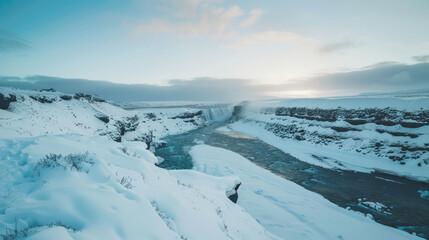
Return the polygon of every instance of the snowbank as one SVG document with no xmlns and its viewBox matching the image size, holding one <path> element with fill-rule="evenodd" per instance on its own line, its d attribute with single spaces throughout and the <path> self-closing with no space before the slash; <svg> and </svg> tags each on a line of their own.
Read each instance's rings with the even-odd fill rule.
<svg viewBox="0 0 429 240">
<path fill-rule="evenodd" d="M 237 176 L 241 179 L 242 184 L 238 192 L 239 196 L 238 204 L 245 209 L 263 226 L 269 231 L 285 239 L 375 239 L 420 239 L 416 236 L 411 235 L 403 231 L 382 225 L 359 213 L 347 210 L 335 205 L 316 193 L 311 192 L 264 169 L 257 166 L 238 154 L 227 150 L 206 145 L 197 145 L 191 149 L 190 153 L 193 157 L 195 169 L 202 172 L 216 176 Z"/>
</svg>

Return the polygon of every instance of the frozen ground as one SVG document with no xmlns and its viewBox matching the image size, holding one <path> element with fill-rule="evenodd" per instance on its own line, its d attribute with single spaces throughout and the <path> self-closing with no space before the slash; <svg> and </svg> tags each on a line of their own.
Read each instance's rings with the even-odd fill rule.
<svg viewBox="0 0 429 240">
<path fill-rule="evenodd" d="M 190 153 L 193 157 L 195 169 L 214 176 L 237 176 L 241 179 L 242 184 L 238 192 L 238 204 L 248 211 L 261 225 L 271 232 L 286 239 L 389 239 L 419 239 L 418 237 L 399 230 L 376 223 L 368 216 L 341 208 L 315 193 L 311 192 L 264 169 L 257 166 L 238 154 L 225 149 L 213 147 L 206 145 L 197 145 L 191 149 Z M 371 207 L 382 207 L 379 203 L 364 202 Z"/>
</svg>

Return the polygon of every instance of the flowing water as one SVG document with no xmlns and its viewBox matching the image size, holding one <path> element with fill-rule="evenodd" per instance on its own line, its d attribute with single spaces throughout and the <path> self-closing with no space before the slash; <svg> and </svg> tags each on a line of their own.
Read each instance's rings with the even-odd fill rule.
<svg viewBox="0 0 429 240">
<path fill-rule="evenodd" d="M 286 179 L 294 182 L 309 190 L 320 194 L 337 205 L 367 214 L 371 214 L 375 220 L 383 224 L 398 228 L 410 232 L 414 232 L 423 237 L 429 237 L 429 200 L 421 197 L 418 190 L 429 190 L 429 183 L 414 181 L 406 178 L 379 172 L 369 173 L 364 173 L 326 169 L 303 162 L 280 150 L 259 140 L 237 132 L 224 132 L 215 130 L 226 123 L 215 123 L 209 126 L 178 135 L 168 137 L 164 139 L 169 146 L 155 150 L 157 155 L 162 157 L 166 160 L 159 166 L 168 169 L 187 169 L 192 168 L 192 160 L 188 152 L 192 146 L 202 142 L 212 146 L 224 148 L 238 153 L 258 165 Z M 386 205 L 377 210 L 369 206 L 370 202 L 378 202 Z"/>
</svg>

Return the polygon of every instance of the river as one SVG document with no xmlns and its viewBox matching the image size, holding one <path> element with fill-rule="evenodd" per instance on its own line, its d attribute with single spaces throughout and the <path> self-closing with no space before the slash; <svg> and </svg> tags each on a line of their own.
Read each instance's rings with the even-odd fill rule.
<svg viewBox="0 0 429 240">
<path fill-rule="evenodd" d="M 250 161 L 288 180 L 292 181 L 309 190 L 320 194 L 330 201 L 344 208 L 349 208 L 353 210 L 372 215 L 375 221 L 386 225 L 404 230 L 410 233 L 414 232 L 423 237 L 429 237 L 429 200 L 425 199 L 420 196 L 419 190 L 429 189 L 429 183 L 421 182 L 381 172 L 365 173 L 350 171 L 326 169 L 306 163 L 284 152 L 255 138 L 236 132 L 222 132 L 215 130 L 226 123 L 214 123 L 209 126 L 178 135 L 170 136 L 164 139 L 167 143 L 167 147 L 156 149 L 155 154 L 166 160 L 158 166 L 168 169 L 192 169 L 192 159 L 188 153 L 192 146 L 201 143 L 230 150 L 235 152 L 245 157 Z M 375 210 L 369 202 L 379 202 L 386 206 Z"/>
</svg>

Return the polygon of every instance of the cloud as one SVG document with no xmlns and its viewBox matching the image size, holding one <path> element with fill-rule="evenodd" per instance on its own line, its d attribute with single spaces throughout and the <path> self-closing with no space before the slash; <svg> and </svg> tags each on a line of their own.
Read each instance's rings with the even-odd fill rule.
<svg viewBox="0 0 429 240">
<path fill-rule="evenodd" d="M 29 46 L 27 42 L 19 37 L 15 34 L 13 33 L 0 28 L 0 52 L 8 52 L 19 51 L 29 49 Z"/>
<path fill-rule="evenodd" d="M 252 33 L 245 36 L 241 36 L 237 37 L 233 43 L 222 45 L 225 47 L 236 49 L 242 49 L 248 46 L 263 43 L 294 43 L 309 44 L 313 44 L 317 42 L 312 39 L 304 37 L 298 34 L 290 32 L 280 31 L 267 31 L 265 32 Z"/>
<path fill-rule="evenodd" d="M 191 80 L 171 80 L 168 86 L 163 86 L 144 84 L 121 84 L 104 81 L 94 81 L 83 79 L 71 79 L 43 76 L 33 76 L 24 78 L 14 77 L 0 77 L 0 85 L 20 88 L 25 89 L 43 89 L 52 88 L 67 93 L 74 93 L 81 92 L 100 95 L 99 96 L 111 101 L 172 101 L 176 100 L 185 101 L 238 101 L 244 99 L 259 97 L 258 89 L 251 85 L 250 81 L 241 79 L 225 79 L 199 78 Z"/>
<path fill-rule="evenodd" d="M 254 9 L 250 11 L 250 16 L 249 16 L 245 19 L 241 21 L 240 26 L 243 27 L 247 27 L 252 25 L 256 23 L 262 15 L 263 13 L 262 9 Z"/>
<path fill-rule="evenodd" d="M 233 25 L 237 18 L 243 15 L 242 10 L 237 6 L 233 6 L 227 9 L 211 6 L 206 6 L 201 8 L 201 15 L 198 21 L 186 21 L 172 22 L 160 19 L 153 19 L 150 23 L 137 25 L 135 33 L 140 34 L 172 34 L 181 37 L 199 37 L 207 35 L 215 37 L 223 37 L 229 31 L 233 30 Z"/>
<path fill-rule="evenodd" d="M 171 0 L 171 1 L 176 8 L 176 16 L 184 18 L 193 18 L 197 17 L 197 10 L 199 5 L 206 3 L 215 2 L 219 2 L 219 0 Z"/>
<path fill-rule="evenodd" d="M 198 78 L 191 80 L 171 80 L 167 86 L 163 86 L 144 84 L 121 84 L 104 81 L 94 81 L 83 79 L 70 79 L 42 76 L 35 76 L 22 78 L 16 77 L 0 77 L 0 85 L 29 89 L 40 89 L 53 88 L 63 92 L 70 93 L 83 92 L 98 95 L 108 100 L 115 101 L 173 101 L 177 100 L 184 101 L 212 101 L 235 102 L 243 100 L 269 98 L 274 96 L 289 97 L 312 97 L 353 95 L 365 92 L 376 92 L 397 91 L 421 89 L 429 89 L 429 63 L 421 63 L 410 65 L 397 63 L 395 64 L 374 64 L 372 68 L 368 68 L 347 72 L 332 73 L 290 83 L 269 85 L 265 84 L 255 84 L 251 80 L 227 78 L 220 79 L 210 78 Z"/>
<path fill-rule="evenodd" d="M 392 61 L 383 61 L 385 62 L 381 62 L 369 65 L 362 68 L 363 69 L 372 69 L 385 67 L 397 65 L 401 65 L 403 63 Z"/>
<path fill-rule="evenodd" d="M 286 84 L 276 87 L 281 90 L 288 89 L 297 91 L 310 90 L 324 92 L 327 96 L 329 92 L 333 92 L 343 94 L 355 94 L 364 92 L 383 91 L 391 91 L 406 90 L 424 88 L 429 88 L 429 63 L 422 63 L 411 65 L 396 63 L 398 64 L 383 64 L 374 64 L 372 68 L 367 68 L 355 71 L 335 73 L 323 75 L 311 78 L 298 82 L 290 84 Z"/>
<path fill-rule="evenodd" d="M 412 59 L 418 62 L 428 62 L 429 60 L 429 55 L 421 55 L 419 56 L 413 56 Z"/>
<path fill-rule="evenodd" d="M 360 46 L 360 44 L 352 41 L 350 40 L 345 40 L 338 42 L 324 45 L 319 48 L 319 51 L 322 53 L 332 53 L 344 50 L 345 49 L 352 48 Z"/>
<path fill-rule="evenodd" d="M 246 16 L 242 9 L 237 5 L 225 8 L 215 6 L 210 3 L 217 2 L 221 2 L 221 0 L 171 0 L 176 8 L 176 15 L 181 17 L 188 16 L 193 16 L 197 18 L 193 19 L 184 19 L 180 18 L 164 19 L 157 18 L 153 19 L 148 23 L 140 23 L 135 25 L 134 35 L 170 35 L 181 39 L 192 38 L 196 38 L 214 40 L 218 41 L 219 46 L 239 50 L 249 46 L 264 43 L 289 43 L 312 44 L 316 46 L 316 41 L 312 39 L 304 37 L 298 34 L 286 31 L 273 31 L 255 32 L 248 34 L 244 34 L 239 31 L 243 28 L 248 27 L 256 23 L 263 14 L 263 10 L 259 8 L 252 9 Z"/>
</svg>

